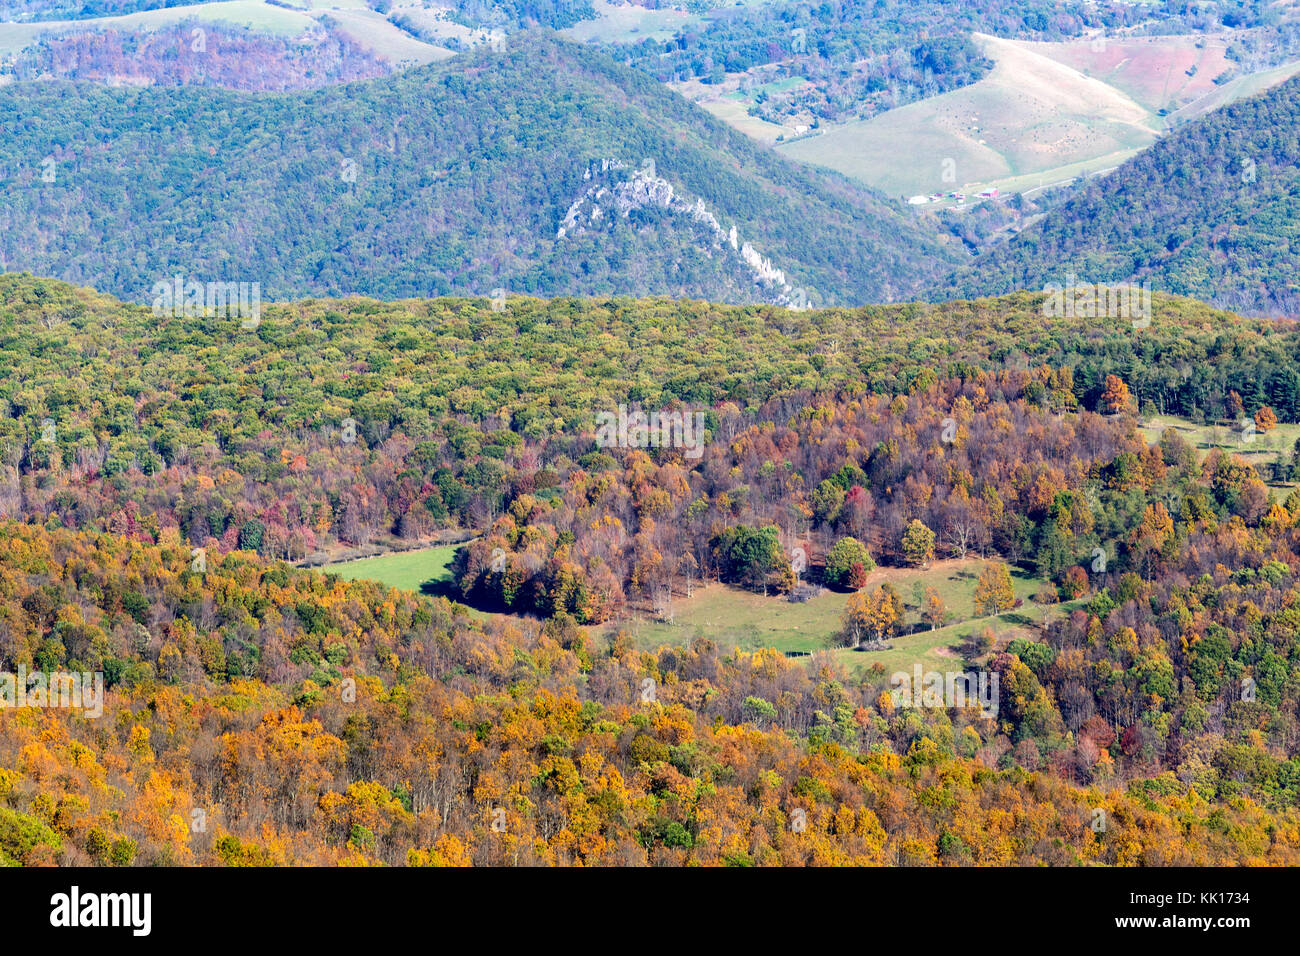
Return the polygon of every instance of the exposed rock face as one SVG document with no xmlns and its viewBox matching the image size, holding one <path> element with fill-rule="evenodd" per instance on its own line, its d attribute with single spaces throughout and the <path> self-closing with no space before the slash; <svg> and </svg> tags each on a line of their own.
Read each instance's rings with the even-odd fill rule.
<svg viewBox="0 0 1300 956">
<path fill-rule="evenodd" d="M 798 308 L 810 307 L 803 289 L 792 288 L 785 273 L 755 249 L 749 241 L 741 242 L 734 224 L 725 230 L 702 198 L 680 196 L 671 182 L 658 175 L 653 162 L 648 161 L 637 169 L 619 160 L 607 158 L 588 166 L 582 180 L 590 184 L 570 206 L 557 230 L 556 240 L 583 235 L 600 226 L 607 214 L 627 218 L 635 211 L 648 208 L 658 208 L 688 219 L 701 228 L 703 242 L 714 252 L 734 256 L 751 277 L 754 285 L 764 290 L 773 303 Z"/>
</svg>

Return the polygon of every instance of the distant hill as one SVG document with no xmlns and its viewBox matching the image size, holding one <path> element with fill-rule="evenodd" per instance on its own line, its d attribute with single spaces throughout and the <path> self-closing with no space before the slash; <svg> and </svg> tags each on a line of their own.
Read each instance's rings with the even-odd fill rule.
<svg viewBox="0 0 1300 956">
<path fill-rule="evenodd" d="M 483 50 L 397 76 L 305 93 L 260 96 L 213 89 L 113 89 L 61 83 L 10 84 L 0 91 L 0 264 L 88 284 L 142 302 L 155 284 L 178 272 L 198 281 L 260 281 L 265 299 L 355 292 L 386 298 L 506 289 L 537 294 L 667 294 L 734 302 L 837 303 L 891 300 L 908 296 L 956 263 L 961 253 L 878 195 L 839 176 L 800 166 L 753 143 L 655 82 L 592 51 L 538 34 L 512 36 L 505 52 Z"/>
<path fill-rule="evenodd" d="M 207 86 L 258 92 L 308 89 L 372 78 L 393 73 L 393 67 L 327 23 L 294 37 L 221 23 L 191 19 L 133 32 L 128 29 L 96 29 L 65 34 L 51 33 L 22 51 L 9 66 L 10 75 L 17 80 L 53 80 L 90 81 L 112 86 Z"/>
<path fill-rule="evenodd" d="M 988 252 L 932 289 L 938 298 L 996 294 L 1016 289 L 1040 289 L 1049 283 L 1064 284 L 1070 272 L 1082 283 L 1148 281 L 1155 290 L 1189 295 L 1238 312 L 1300 315 L 1300 282 L 1294 269 L 1300 254 L 1300 81 L 1294 78 L 1267 93 L 1231 105 L 1185 125 L 1103 178 L 1089 183 L 1079 195 L 1009 242 Z"/>
</svg>

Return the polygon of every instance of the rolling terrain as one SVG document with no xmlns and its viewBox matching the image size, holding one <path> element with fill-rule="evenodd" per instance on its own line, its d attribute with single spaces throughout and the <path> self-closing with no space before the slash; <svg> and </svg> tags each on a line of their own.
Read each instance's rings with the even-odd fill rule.
<svg viewBox="0 0 1300 956">
<path fill-rule="evenodd" d="M 1193 296 L 1238 311 L 1290 315 L 1300 313 L 1300 291 L 1293 267 L 1300 253 L 1300 169 L 1296 161 L 1300 79 L 1292 79 L 1268 91 L 1185 124 L 1105 178 L 1094 181 L 1072 199 L 1005 245 L 994 247 L 933 290 L 939 295 L 987 294 L 1064 282 L 1070 273 L 1089 283 L 1147 282 L 1157 289 Z"/>
<path fill-rule="evenodd" d="M 0 275 L 0 672 L 99 674 L 98 714 L 73 707 L 0 711 L 0 862 L 27 866 L 528 865 L 1291 865 L 1300 860 L 1296 726 L 1300 516 L 1300 352 L 1295 325 L 1237 317 L 1190 300 L 1156 295 L 1151 324 L 1043 315 L 1042 296 L 808 311 L 651 299 L 380 300 L 348 298 L 270 304 L 255 329 L 225 317 L 168 315 L 46 278 Z M 598 411 L 622 404 L 700 408 L 706 426 L 699 458 L 675 446 L 602 445 L 592 432 Z M 384 536 L 426 542 L 434 532 L 481 535 L 461 548 L 404 552 L 316 570 L 293 566 L 320 543 L 363 548 Z M 1260 449 L 1286 456 L 1285 499 L 1212 434 L 1229 408 L 1261 423 Z M 996 695 L 920 701 L 904 695 L 896 670 L 910 666 L 997 683 Z M 796 573 L 827 588 L 800 601 Z"/>
<path fill-rule="evenodd" d="M 778 146 L 782 154 L 841 171 L 895 196 L 997 188 L 1003 192 L 1021 192 L 1114 168 L 1155 142 L 1173 120 L 1184 121 L 1262 85 L 1283 82 L 1300 64 L 1276 70 L 1252 86 L 1238 80 L 1221 89 L 1213 80 L 1229 69 L 1225 41 L 1187 36 L 1102 41 L 1031 42 L 976 35 L 976 41 L 995 65 L 989 74 L 973 84 L 862 120 L 830 127 L 821 134 Z"/>
<path fill-rule="evenodd" d="M 11 133 L 0 144 L 0 264 L 91 284 L 145 302 L 155 284 L 181 272 L 200 282 L 259 282 L 264 299 L 353 292 L 388 297 L 502 290 L 540 294 L 667 294 L 739 302 L 841 303 L 903 299 L 960 257 L 928 229 L 864 188 L 772 155 L 644 76 L 560 40 L 517 36 L 502 54 L 484 49 L 446 66 L 434 65 L 366 83 L 266 98 L 218 90 L 70 88 L 58 83 L 14 83 L 0 89 L 0 124 Z M 149 164 L 125 170 L 119 158 L 149 155 Z"/>
<path fill-rule="evenodd" d="M 25 926 L 83 927 L 190 941 L 203 899 L 231 900 L 265 946 L 278 925 L 294 946 L 357 924 L 372 949 L 412 885 L 420 914 L 441 896 L 398 868 L 878 866 L 907 937 L 954 891 L 946 867 L 1025 867 L 979 905 L 1026 940 L 1055 938 L 1068 899 L 1072 932 L 1107 923 L 1245 928 L 1268 919 L 1244 868 L 1300 865 L 1300 321 L 1300 0 L 974 0 L 722 0 L 233 0 L 166 8 L 172 0 L 0 0 L 0 261 L 0 873 L 25 868 L 4 895 Z M 1204 867 L 1173 887 L 1216 891 L 1186 921 L 1130 867 Z M 613 903 L 574 887 L 554 906 L 629 922 L 626 892 Z M 190 867 L 241 868 L 237 895 L 190 890 Z M 930 867 L 937 894 L 908 875 Z"/>
</svg>

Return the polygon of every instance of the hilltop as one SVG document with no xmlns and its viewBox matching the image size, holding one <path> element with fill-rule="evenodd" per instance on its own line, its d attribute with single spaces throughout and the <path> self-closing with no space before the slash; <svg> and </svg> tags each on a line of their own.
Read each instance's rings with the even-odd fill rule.
<svg viewBox="0 0 1300 956">
<path fill-rule="evenodd" d="M 264 95 L 196 88 L 107 89 L 59 82 L 15 83 L 0 89 L 0 126 L 13 131 L 0 146 L 0 264 L 93 285 L 132 300 L 146 301 L 154 284 L 177 272 L 200 281 L 259 281 L 264 299 L 357 293 L 386 298 L 506 290 L 539 294 L 665 294 L 733 302 L 857 302 L 902 299 L 958 261 L 959 252 L 867 188 L 777 157 L 646 77 L 598 53 L 543 35 L 521 35 L 500 54 L 487 49 L 394 76 L 309 92 Z M 150 158 L 124 167 L 123 156 Z"/>
</svg>

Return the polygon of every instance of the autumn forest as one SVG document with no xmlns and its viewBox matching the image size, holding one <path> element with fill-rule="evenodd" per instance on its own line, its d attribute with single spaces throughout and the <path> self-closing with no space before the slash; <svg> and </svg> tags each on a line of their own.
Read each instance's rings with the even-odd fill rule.
<svg viewBox="0 0 1300 956">
<path fill-rule="evenodd" d="M 0 275 L 0 470 L 0 671 L 102 673 L 103 716 L 32 706 L 0 713 L 0 863 L 98 865 L 972 865 L 1300 864 L 1300 445 L 1270 440 L 1300 419 L 1300 331 L 1157 295 L 1150 326 L 1106 318 L 1044 318 L 1040 296 L 812 311 L 654 299 L 309 300 L 266 307 L 259 322 L 166 316 L 58 281 Z M 997 676 L 999 706 L 907 706 L 877 653 L 952 620 L 937 589 L 911 596 L 895 575 L 953 560 L 977 566 L 976 608 L 1017 622 L 1015 632 L 979 632 L 950 652 L 953 668 Z M 848 595 L 821 649 L 805 655 L 721 645 L 702 633 L 656 647 L 634 640 L 629 621 L 670 617 L 697 589 L 718 586 L 781 606 L 817 594 Z M 316 568 L 340 554 L 441 542 L 461 542 L 443 586 L 421 594 Z M 620 408 L 703 414 L 700 454 L 659 442 L 598 443 L 596 415 Z M 1176 429 L 1150 430 L 1167 417 L 1222 428 L 1228 447 L 1198 448 Z M 1015 595 L 1011 574 L 1036 582 L 1031 602 Z"/>
</svg>

